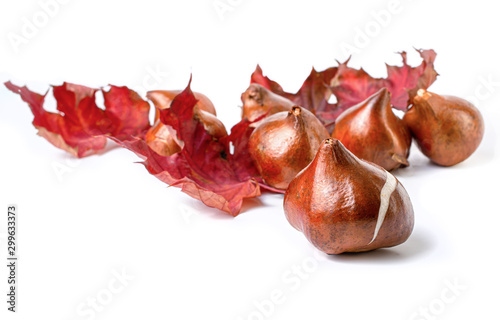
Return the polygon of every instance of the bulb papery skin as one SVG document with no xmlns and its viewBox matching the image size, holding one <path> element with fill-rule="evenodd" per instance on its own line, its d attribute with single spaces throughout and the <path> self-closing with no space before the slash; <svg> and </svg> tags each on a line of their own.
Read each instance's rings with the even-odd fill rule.
<svg viewBox="0 0 500 320">
<path fill-rule="evenodd" d="M 147 133 L 145 139 L 150 148 L 160 155 L 165 156 L 170 156 L 181 151 L 183 147 L 183 142 L 178 139 L 175 130 L 171 127 L 160 122 L 160 110 L 168 109 L 174 99 L 181 91 L 179 90 L 157 90 L 148 92 L 147 96 L 154 104 L 156 108 L 155 115 L 155 122 L 151 128 Z M 194 95 L 198 101 L 193 109 L 193 116 L 203 124 L 206 131 L 216 139 L 227 136 L 227 132 L 224 125 L 216 116 L 215 108 L 212 102 L 203 94 L 195 92 Z"/>
<path fill-rule="evenodd" d="M 254 121 L 265 115 L 270 115 L 284 111 L 290 111 L 295 104 L 290 100 L 274 93 L 261 85 L 253 83 L 248 88 L 241 96 L 241 100 L 243 104 L 242 113 L 242 118 L 245 118 L 250 121 Z"/>
<path fill-rule="evenodd" d="M 290 111 L 279 112 L 260 121 L 259 125 L 252 133 L 249 140 L 249 151 L 255 164 L 265 183 L 274 188 L 285 190 L 288 186 L 289 182 L 294 178 L 297 173 L 310 163 L 323 140 L 329 136 L 328 132 L 318 119 L 309 111 L 300 107 L 296 106 Z"/>
<path fill-rule="evenodd" d="M 195 119 L 199 120 L 203 125 L 208 134 L 214 138 L 219 139 L 228 135 L 225 127 L 223 123 L 213 114 L 203 110 L 198 107 L 198 105 L 194 105 L 193 112 Z"/>
<path fill-rule="evenodd" d="M 175 130 L 170 126 L 165 125 L 158 119 L 152 127 L 148 131 L 145 137 L 146 142 L 150 148 L 158 154 L 164 156 L 170 156 L 181 151 L 183 145 L 182 141 L 178 141 Z"/>
<path fill-rule="evenodd" d="M 182 92 L 181 90 L 156 90 L 147 92 L 147 98 L 151 100 L 154 104 L 156 108 L 161 110 L 164 109 L 169 108 L 172 102 L 176 96 Z M 203 94 L 198 92 L 194 92 L 193 95 L 198 101 L 196 105 L 199 109 L 210 113 L 216 116 L 216 111 L 215 107 L 209 98 Z M 156 117 L 159 117 L 158 113 L 156 113 Z"/>
<path fill-rule="evenodd" d="M 337 119 L 331 136 L 341 141 L 343 145 L 358 157 L 365 160 L 373 162 L 383 167 L 388 171 L 409 165 L 408 160 L 412 138 L 410 132 L 404 123 L 393 112 L 391 106 L 391 96 L 385 87 L 364 101 L 344 111 Z"/>
<path fill-rule="evenodd" d="M 444 166 L 453 166 L 465 160 L 472 155 L 479 146 L 482 140 L 484 133 L 484 121 L 478 109 L 468 101 L 457 97 L 452 96 L 440 95 L 420 89 L 414 99 L 412 107 L 408 110 L 403 118 L 404 122 L 410 130 L 419 148 L 430 160 L 439 165 Z"/>
<path fill-rule="evenodd" d="M 379 248 L 396 246 L 406 241 L 412 232 L 414 224 L 414 212 L 409 196 L 399 181 L 390 173 L 378 165 L 359 159 L 335 139 L 327 139 L 322 143 L 314 160 L 291 181 L 284 197 L 284 209 L 287 220 L 296 229 L 302 232 L 315 247 L 328 254 L 339 254 L 345 252 L 360 252 L 373 250 Z"/>
</svg>

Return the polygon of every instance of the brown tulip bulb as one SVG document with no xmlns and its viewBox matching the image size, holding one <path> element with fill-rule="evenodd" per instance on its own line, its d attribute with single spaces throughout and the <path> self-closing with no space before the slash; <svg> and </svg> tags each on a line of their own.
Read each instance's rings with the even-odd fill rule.
<svg viewBox="0 0 500 320">
<path fill-rule="evenodd" d="M 289 111 L 295 104 L 288 99 L 276 94 L 262 86 L 255 83 L 250 85 L 248 89 L 240 96 L 243 103 L 242 116 L 250 121 L 254 121 L 265 114 L 269 115 L 284 111 Z"/>
<path fill-rule="evenodd" d="M 284 212 L 291 225 L 296 229 L 302 232 L 315 247 L 328 254 L 339 254 L 345 252 L 360 252 L 399 245 L 407 240 L 413 230 L 414 222 L 414 215 L 410 198 L 401 183 L 391 174 L 378 165 L 359 159 L 349 151 L 337 139 L 326 139 L 321 145 L 314 160 L 291 181 L 284 198 Z"/>
<path fill-rule="evenodd" d="M 329 136 L 328 132 L 321 122 L 309 111 L 300 107 L 296 106 L 290 111 L 280 112 L 265 118 L 261 121 L 259 125 L 252 133 L 249 140 L 249 151 L 265 183 L 274 188 L 285 190 L 288 186 L 289 182 L 294 178 L 297 173 L 310 163 L 323 140 Z"/>
<path fill-rule="evenodd" d="M 151 149 L 160 155 L 165 156 L 170 156 L 181 151 L 183 143 L 177 139 L 176 132 L 171 126 L 165 125 L 158 119 L 152 127 L 148 131 L 145 138 L 146 142 Z"/>
<path fill-rule="evenodd" d="M 416 141 L 420 150 L 435 163 L 444 166 L 451 166 L 460 163 L 469 157 L 479 146 L 484 134 L 484 124 L 483 119 L 478 109 L 466 100 L 452 96 L 443 96 L 420 89 L 413 100 L 413 106 L 408 110 L 403 118 L 404 123 L 407 125 Z"/>
<path fill-rule="evenodd" d="M 160 122 L 160 110 L 169 108 L 173 100 L 181 91 L 177 90 L 170 91 L 164 90 L 149 91 L 146 96 L 156 105 L 155 122 L 151 129 L 146 133 L 146 141 L 149 147 L 162 156 L 170 156 L 180 151 L 183 146 L 183 142 L 178 139 L 175 130 L 171 127 Z M 193 109 L 194 117 L 200 121 L 204 126 L 208 133 L 216 138 L 227 136 L 227 132 L 224 125 L 216 116 L 215 108 L 210 100 L 203 94 L 195 92 L 194 97 L 199 100 Z"/>
<path fill-rule="evenodd" d="M 364 101 L 344 111 L 336 120 L 334 129 L 331 136 L 341 141 L 343 145 L 358 157 L 365 160 L 373 162 L 383 167 L 389 171 L 400 167 L 404 167 L 408 166 L 408 159 L 411 143 L 411 135 L 408 129 L 401 120 L 393 112 L 391 106 L 391 96 L 385 87 Z"/>
<path fill-rule="evenodd" d="M 227 132 L 225 127 L 223 123 L 213 114 L 206 111 L 202 110 L 196 104 L 193 109 L 194 117 L 200 121 L 204 126 L 205 130 L 209 133 L 208 134 L 218 139 L 227 136 Z"/>
</svg>

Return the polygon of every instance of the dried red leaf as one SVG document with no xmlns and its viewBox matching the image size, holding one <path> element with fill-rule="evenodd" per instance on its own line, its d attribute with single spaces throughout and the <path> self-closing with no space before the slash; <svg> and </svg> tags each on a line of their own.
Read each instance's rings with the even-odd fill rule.
<svg viewBox="0 0 500 320">
<path fill-rule="evenodd" d="M 106 138 L 99 135 L 102 127 L 107 125 L 104 120 L 104 112 L 92 104 L 95 97 L 95 90 L 89 88 L 71 85 L 65 83 L 61 86 L 55 87 L 53 93 L 57 100 L 57 109 L 62 113 L 57 113 L 47 112 L 43 107 L 46 94 L 41 95 L 31 91 L 25 87 L 18 87 L 7 81 L 5 84 L 8 89 L 20 95 L 23 101 L 27 102 L 34 116 L 33 124 L 38 130 L 38 134 L 46 139 L 55 146 L 61 149 L 65 150 L 78 157 L 83 157 L 95 153 L 104 148 L 106 142 Z"/>
<path fill-rule="evenodd" d="M 332 93 L 328 85 L 337 73 L 338 69 L 337 67 L 332 67 L 318 73 L 314 68 L 313 68 L 309 76 L 307 77 L 299 91 L 295 94 L 292 100 L 297 104 L 307 109 L 312 110 L 317 114 L 322 113 L 329 112 L 333 105 L 328 103 Z"/>
<path fill-rule="evenodd" d="M 256 69 L 251 76 L 251 83 L 256 83 L 261 85 L 275 93 L 285 97 L 288 98 L 293 95 L 289 93 L 286 93 L 278 83 L 270 79 L 266 76 L 263 75 L 263 71 L 259 65 L 257 65 Z"/>
<path fill-rule="evenodd" d="M 26 87 L 19 87 L 9 82 L 5 84 L 8 89 L 21 96 L 22 100 L 28 103 L 34 116 L 33 124 L 38 130 L 38 134 L 46 139 L 55 146 L 69 152 L 78 157 L 84 157 L 98 152 L 104 148 L 107 140 L 105 136 L 111 136 L 121 139 L 126 139 L 136 135 L 142 135 L 150 127 L 149 120 L 149 104 L 143 100 L 133 91 L 125 87 L 112 87 L 108 92 L 104 92 L 106 110 L 99 109 L 95 101 L 95 95 L 98 90 L 65 82 L 62 86 L 53 86 L 53 94 L 56 100 L 58 113 L 47 112 L 44 108 L 45 96 L 31 91 Z"/>
<path fill-rule="evenodd" d="M 391 104 L 396 108 L 405 111 L 418 90 L 423 88 L 426 89 L 435 81 L 438 75 L 434 68 L 434 62 L 437 54 L 432 50 L 417 50 L 424 61 L 418 67 L 412 67 L 407 64 L 407 56 L 406 52 L 400 53 L 403 61 L 403 66 L 391 66 L 387 65 L 388 78 L 373 78 L 362 69 L 359 70 L 348 67 L 348 61 L 340 64 L 339 69 L 331 84 L 331 89 L 338 101 L 337 108 L 344 110 L 364 100 L 382 88 L 386 86 L 391 93 Z"/>
<path fill-rule="evenodd" d="M 251 77 L 251 83 L 257 83 L 261 85 L 275 93 L 280 95 L 292 101 L 295 105 L 299 105 L 311 111 L 316 115 L 330 112 L 334 105 L 328 103 L 332 93 L 328 85 L 337 72 L 337 67 L 332 67 L 320 72 L 317 71 L 313 68 L 301 87 L 298 92 L 294 94 L 285 92 L 277 82 L 271 80 L 266 76 L 263 75 L 262 70 L 258 65 Z"/>
<path fill-rule="evenodd" d="M 364 100 L 382 88 L 387 87 L 392 95 L 391 102 L 395 108 L 405 110 L 418 90 L 422 88 L 426 89 L 436 80 L 437 74 L 434 68 L 434 61 L 437 54 L 432 50 L 417 50 L 424 61 L 418 67 L 412 67 L 407 64 L 406 53 L 401 53 L 403 60 L 403 66 L 387 66 L 388 74 L 387 78 L 373 78 L 362 69 L 358 70 L 347 66 L 349 60 L 339 65 L 319 72 L 313 69 L 297 93 L 286 93 L 278 83 L 263 75 L 262 70 L 258 65 L 251 77 L 251 83 L 257 83 L 307 109 L 314 113 L 325 124 L 332 123 L 344 110 Z M 333 104 L 328 102 L 333 93 L 337 99 L 337 103 Z"/>
<path fill-rule="evenodd" d="M 412 103 L 417 94 L 418 90 L 422 89 L 426 89 L 432 85 L 439 75 L 434 68 L 434 63 L 437 53 L 433 50 L 417 50 L 424 61 L 418 66 L 414 68 L 409 67 L 406 62 L 406 52 L 401 53 L 403 60 L 403 67 L 396 67 L 388 66 L 388 79 L 393 82 L 392 87 L 405 80 L 404 88 L 407 88 L 409 99 L 408 100 L 401 90 L 402 94 L 399 101 L 397 101 L 398 97 L 394 97 L 393 105 L 406 111 L 407 107 Z M 413 73 L 419 74 L 420 75 L 416 78 L 410 75 Z M 406 107 L 404 104 L 406 101 Z"/>
<path fill-rule="evenodd" d="M 178 153 L 167 157 L 159 155 L 150 148 L 144 140 L 137 138 L 133 140 L 118 142 L 142 157 L 145 161 L 143 163 L 149 172 L 169 185 L 178 187 L 192 197 L 200 200 L 208 206 L 220 209 L 234 216 L 240 213 L 243 199 L 260 196 L 260 187 L 254 175 L 256 171 L 252 164 L 244 154 L 240 144 L 248 138 L 248 126 L 245 122 L 236 126 L 229 136 L 218 139 L 211 135 L 205 128 L 203 124 L 193 111 L 197 101 L 189 86 L 173 99 L 171 107 L 160 111 L 160 118 L 163 123 L 172 127 L 177 133 L 179 140 L 184 141 L 183 149 Z M 235 143 L 235 154 L 230 154 L 229 142 Z"/>
<path fill-rule="evenodd" d="M 260 191 L 258 174 L 247 152 L 246 144 L 253 128 L 249 127 L 250 122 L 243 122 L 235 126 L 230 136 L 211 130 L 207 131 L 199 110 L 193 111 L 198 102 L 189 87 L 176 96 L 169 108 L 159 111 L 164 124 L 169 126 L 177 133 L 179 140 L 183 141 L 183 147 L 180 152 L 168 157 L 162 156 L 153 151 L 144 140 L 146 132 L 150 129 L 149 118 L 149 104 L 128 88 L 111 86 L 110 91 L 103 91 L 105 110 L 98 108 L 95 102 L 95 94 L 99 90 L 67 83 L 54 87 L 53 92 L 57 102 L 58 113 L 47 112 L 43 107 L 45 96 L 14 85 L 8 81 L 5 85 L 12 91 L 21 95 L 22 99 L 28 103 L 35 117 L 33 123 L 41 135 L 54 145 L 79 157 L 90 155 L 103 149 L 108 137 L 135 152 L 145 159 L 144 164 L 150 173 L 172 186 L 180 187 L 186 193 L 212 207 L 218 208 L 235 216 L 239 214 L 243 199 L 260 196 Z M 235 146 L 235 153 L 230 152 L 230 142 Z"/>
<path fill-rule="evenodd" d="M 233 164 L 233 169 L 240 180 L 256 179 L 257 181 L 261 182 L 260 175 L 249 153 L 248 144 L 249 138 L 254 129 L 254 128 L 250 126 L 253 122 L 243 119 L 242 121 L 231 128 L 231 133 L 227 137 L 223 138 L 223 143 L 231 145 L 234 147 L 233 152 L 228 154 L 229 161 Z M 258 118 L 255 122 L 260 120 L 262 118 Z"/>
<path fill-rule="evenodd" d="M 146 130 L 150 128 L 149 113 L 150 105 L 139 96 L 136 92 L 131 90 L 126 87 L 119 87 L 111 85 L 109 91 L 103 91 L 105 110 L 105 114 L 112 124 L 109 133 L 112 136 L 118 139 L 123 140 L 133 136 L 140 136 L 144 134 Z"/>
<path fill-rule="evenodd" d="M 160 120 L 160 110 L 166 109 L 170 108 L 172 101 L 182 90 L 156 90 L 147 92 L 146 97 L 153 102 L 156 108 L 154 126 L 146 133 L 146 141 L 151 148 L 160 155 L 169 156 L 178 152 L 182 149 L 183 142 L 179 140 L 175 131 L 171 126 L 163 124 Z M 193 112 L 204 124 L 209 133 L 218 138 L 228 135 L 224 126 L 216 117 L 216 111 L 212 102 L 204 95 L 200 93 L 194 92 L 194 96 L 198 100 Z"/>
</svg>

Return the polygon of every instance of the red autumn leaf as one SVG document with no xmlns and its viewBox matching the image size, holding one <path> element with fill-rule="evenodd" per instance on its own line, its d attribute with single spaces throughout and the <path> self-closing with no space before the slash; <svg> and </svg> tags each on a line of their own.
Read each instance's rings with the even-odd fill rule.
<svg viewBox="0 0 500 320">
<path fill-rule="evenodd" d="M 344 110 L 364 100 L 382 88 L 386 86 L 391 93 L 391 102 L 394 107 L 401 110 L 406 111 L 411 100 L 418 90 L 422 88 L 426 89 L 435 81 L 438 74 L 434 68 L 434 61 L 436 57 L 436 53 L 432 50 L 417 50 L 424 61 L 418 67 L 412 67 L 407 64 L 406 52 L 400 53 L 403 60 L 403 66 L 391 66 L 387 65 L 387 70 L 388 74 L 387 78 L 373 78 L 362 69 L 358 70 L 347 66 L 348 61 L 341 64 L 337 73 L 331 84 L 331 89 L 338 101 L 337 108 Z"/>
<path fill-rule="evenodd" d="M 313 68 L 301 87 L 298 92 L 294 94 L 285 92 L 279 84 L 271 80 L 267 77 L 263 75 L 262 70 L 258 65 L 251 77 L 251 83 L 257 83 L 307 109 L 313 111 L 322 111 L 327 108 L 328 100 L 332 94 L 328 86 L 332 78 L 337 74 L 337 67 L 332 67 L 320 72 L 317 71 Z"/>
<path fill-rule="evenodd" d="M 31 91 L 25 87 L 18 87 L 7 81 L 5 84 L 8 89 L 20 95 L 23 101 L 27 102 L 34 116 L 33 124 L 38 130 L 38 134 L 46 139 L 55 146 L 69 152 L 78 157 L 84 157 L 97 153 L 105 147 L 107 141 L 106 136 L 110 135 L 122 139 L 135 135 L 140 135 L 150 127 L 148 118 L 149 112 L 149 104 L 143 100 L 134 92 L 124 87 L 112 87 L 108 92 L 104 92 L 106 110 L 99 109 L 95 101 L 95 95 L 98 90 L 65 82 L 62 86 L 53 86 L 53 94 L 56 100 L 58 113 L 47 112 L 44 108 L 44 102 L 46 95 L 41 95 Z"/>
<path fill-rule="evenodd" d="M 406 90 L 399 90 L 400 95 L 398 96 L 394 93 L 391 99 L 394 106 L 401 110 L 405 111 L 416 95 L 419 89 L 427 89 L 437 78 L 438 74 L 434 68 L 434 63 L 437 53 L 433 50 L 417 50 L 424 61 L 418 66 L 414 68 L 407 65 L 406 51 L 401 53 L 403 61 L 403 67 L 387 66 L 388 76 L 388 80 L 391 84 L 392 91 L 397 92 L 394 88 L 400 86 L 401 86 Z M 412 74 L 417 74 L 420 76 L 416 77 Z"/>
<path fill-rule="evenodd" d="M 427 88 L 435 81 L 437 74 L 434 68 L 434 61 L 437 54 L 432 50 L 418 50 L 424 61 L 418 66 L 413 68 L 407 64 L 406 53 L 401 53 L 403 60 L 403 66 L 387 66 L 388 74 L 387 78 L 373 78 L 362 69 L 358 70 L 347 66 L 349 60 L 336 67 L 329 68 L 318 73 L 314 68 L 297 93 L 286 93 L 279 84 L 263 75 L 262 70 L 258 65 L 251 77 L 251 83 L 257 83 L 307 109 L 314 113 L 325 124 L 333 122 L 344 110 L 362 101 L 383 87 L 387 87 L 392 95 L 391 101 L 396 108 L 405 110 L 413 97 L 420 88 Z M 333 93 L 337 99 L 336 104 L 327 103 Z"/>
<path fill-rule="evenodd" d="M 332 67 L 320 72 L 317 71 L 313 68 L 301 87 L 298 92 L 294 94 L 285 92 L 277 82 L 271 80 L 266 76 L 263 75 L 262 70 L 258 65 L 251 77 L 251 83 L 257 83 L 261 85 L 275 93 L 280 95 L 309 110 L 324 120 L 320 115 L 326 112 L 326 118 L 328 118 L 328 114 L 334 105 L 328 103 L 332 93 L 328 85 L 337 72 L 337 67 Z"/>
<path fill-rule="evenodd" d="M 299 91 L 295 94 L 292 100 L 296 103 L 307 109 L 312 110 L 316 113 L 322 113 L 326 111 L 330 111 L 332 105 L 328 103 L 328 101 L 332 94 L 327 84 L 329 84 L 331 80 L 337 73 L 337 67 L 332 67 L 318 73 L 314 68 L 313 68 L 309 76 L 307 77 Z"/>
<path fill-rule="evenodd" d="M 18 87 L 7 81 L 5 84 L 7 88 L 16 93 L 20 94 L 22 100 L 28 103 L 34 116 L 33 124 L 38 130 L 38 134 L 46 139 L 55 146 L 59 148 L 67 151 L 78 157 L 83 157 L 95 153 L 104 148 L 106 141 L 105 137 L 99 136 L 102 126 L 106 126 L 104 114 L 97 106 L 93 105 L 95 90 L 89 88 L 71 85 L 65 83 L 61 86 L 55 87 L 53 93 L 57 100 L 57 109 L 62 113 L 57 113 L 47 112 L 43 107 L 46 94 L 40 95 L 31 91 L 25 87 Z"/>
<path fill-rule="evenodd" d="M 254 123 L 244 119 L 242 121 L 231 128 L 231 134 L 223 138 L 223 143 L 228 144 L 232 144 L 234 148 L 233 153 L 229 153 L 228 157 L 232 164 L 233 162 L 233 169 L 240 180 L 245 180 L 255 178 L 260 182 L 261 181 L 259 173 L 253 162 L 248 149 L 248 144 L 249 138 L 254 129 L 250 124 Z"/>
<path fill-rule="evenodd" d="M 259 84 L 275 93 L 283 96 L 290 99 L 293 95 L 294 94 L 287 93 L 283 90 L 281 86 L 276 82 L 263 75 L 263 71 L 259 65 L 257 65 L 256 69 L 251 76 L 251 83 L 255 83 Z"/>
<path fill-rule="evenodd" d="M 179 187 L 186 193 L 192 197 L 200 200 L 208 206 L 220 209 L 234 216 L 240 213 L 243 199 L 261 196 L 258 181 L 253 177 L 254 171 L 253 163 L 241 162 L 237 161 L 248 161 L 240 153 L 230 154 L 229 142 L 238 142 L 246 139 L 247 131 L 244 124 L 238 125 L 231 135 L 218 140 L 208 133 L 203 124 L 193 113 L 193 109 L 197 101 L 188 85 L 186 89 L 174 98 L 170 108 L 160 111 L 160 118 L 163 123 L 171 126 L 178 133 L 178 138 L 184 142 L 183 148 L 180 152 L 168 157 L 159 155 L 152 150 L 144 140 L 137 138 L 133 140 L 118 142 L 142 157 L 145 161 L 143 163 L 149 172 L 169 185 Z"/>
<path fill-rule="evenodd" d="M 142 136 L 150 128 L 149 113 L 150 108 L 149 104 L 140 97 L 136 92 L 131 90 L 126 87 L 119 87 L 111 85 L 109 91 L 103 91 L 105 110 L 105 114 L 112 124 L 109 134 L 117 139 L 124 140 L 132 136 Z"/>
</svg>

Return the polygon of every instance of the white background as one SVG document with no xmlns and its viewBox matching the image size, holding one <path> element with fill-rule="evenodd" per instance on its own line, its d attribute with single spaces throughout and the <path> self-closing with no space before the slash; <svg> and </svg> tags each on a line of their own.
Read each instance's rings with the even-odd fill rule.
<svg viewBox="0 0 500 320">
<path fill-rule="evenodd" d="M 67 1 L 33 34 L 17 47 L 8 40 L 13 33 L 23 37 L 23 26 L 44 11 L 38 1 L 2 1 L 0 7 L 0 82 L 10 81 L 44 93 L 48 86 L 66 81 L 92 86 L 127 85 L 135 89 L 183 89 L 193 72 L 192 90 L 202 92 L 212 99 L 220 117 L 229 128 L 239 121 L 241 96 L 257 63 L 287 91 L 296 92 L 314 65 L 320 71 L 348 58 L 341 48 L 342 43 L 353 44 L 368 27 L 370 35 L 360 43 L 350 62 L 352 67 L 363 67 L 373 76 L 385 76 L 385 63 L 400 64 L 398 51 L 407 50 L 413 66 L 421 62 L 413 48 L 433 48 L 437 51 L 436 70 L 441 74 L 431 91 L 473 99 L 485 118 L 486 130 L 482 145 L 471 158 L 452 168 L 435 167 L 413 147 L 409 167 L 395 172 L 411 196 L 416 217 L 415 231 L 404 245 L 372 252 L 328 257 L 316 251 L 303 236 L 289 225 L 283 214 L 281 195 L 268 195 L 245 202 L 243 214 L 235 218 L 208 207 L 151 177 L 132 152 L 116 148 L 103 155 L 76 160 L 37 136 L 28 106 L 4 87 L 0 87 L 0 257 L 6 256 L 5 230 L 7 205 L 13 203 L 19 207 L 19 270 L 18 313 L 7 312 L 7 278 L 6 259 L 0 265 L 0 319 L 253 319 L 425 319 L 426 308 L 430 319 L 497 319 L 500 281 L 498 255 L 500 212 L 498 204 L 500 96 L 500 57 L 498 8 L 494 8 L 491 1 L 473 1 L 464 6 L 455 1 L 398 1 L 397 12 L 387 15 L 383 26 L 372 13 L 388 10 L 390 1 L 349 1 L 221 0 L 233 6 L 220 17 L 211 0 L 187 1 Z M 91 316 L 87 302 L 94 299 L 103 307 Z M 279 304 L 269 305 L 269 298 L 277 292 L 283 293 Z M 117 273 L 125 272 L 131 279 L 114 283 Z M 154 82 L 149 75 L 154 68 L 161 71 L 162 76 Z M 108 296 L 110 283 L 120 290 Z M 453 281 L 459 284 L 455 292 L 448 288 Z M 264 312 L 256 304 L 265 305 Z"/>
</svg>

